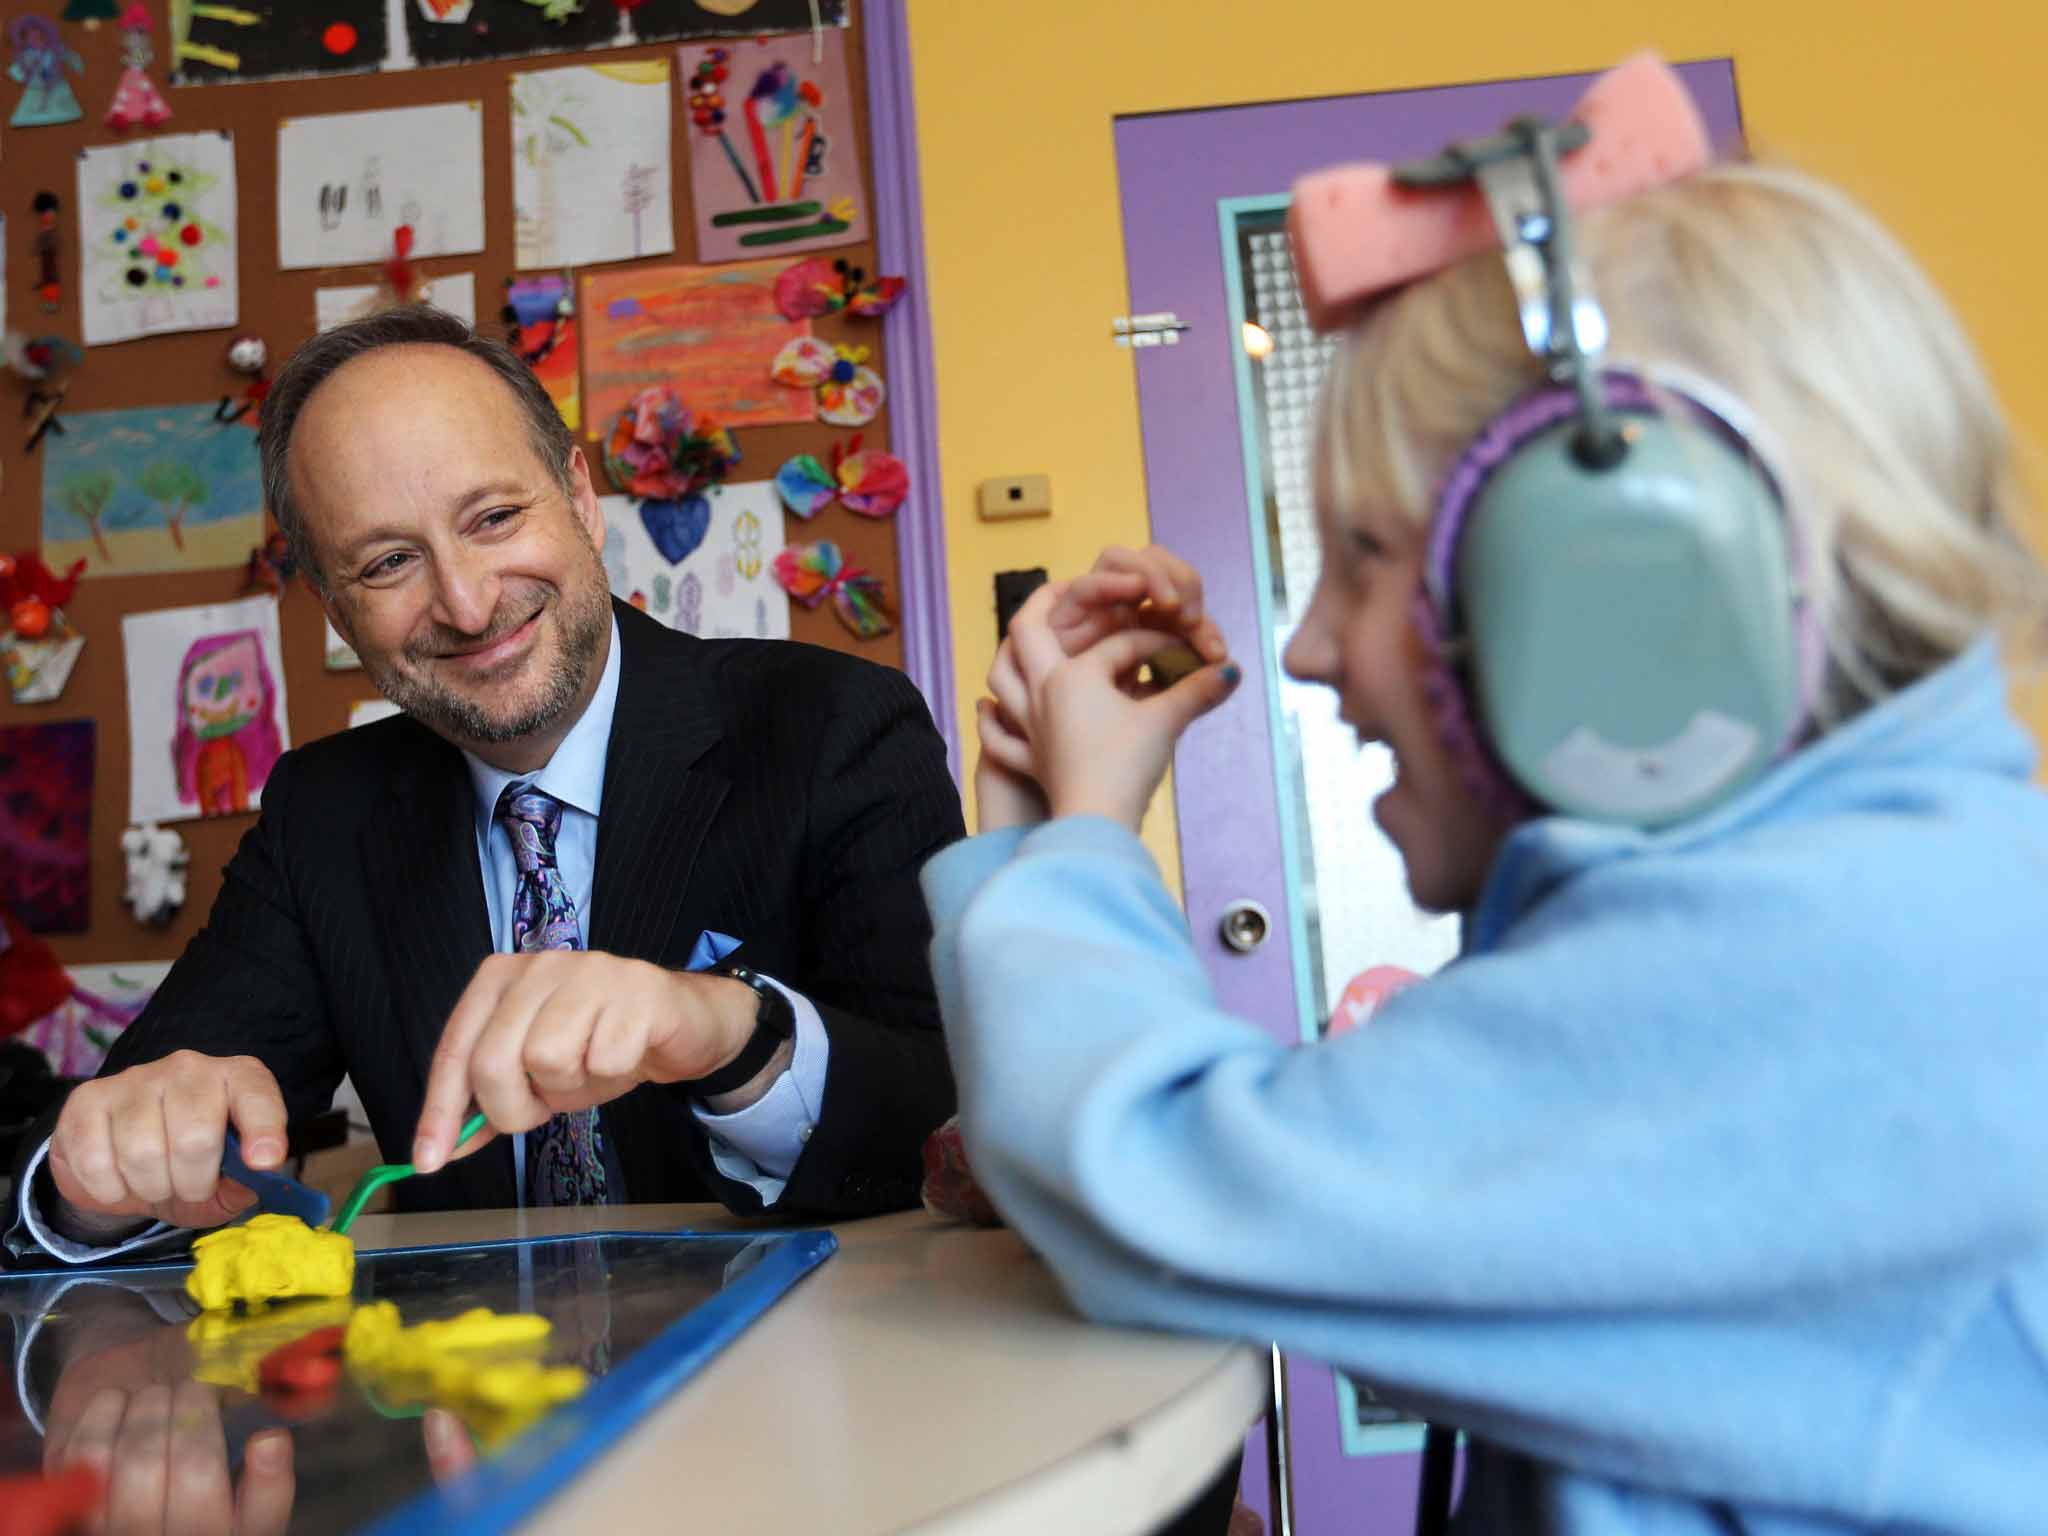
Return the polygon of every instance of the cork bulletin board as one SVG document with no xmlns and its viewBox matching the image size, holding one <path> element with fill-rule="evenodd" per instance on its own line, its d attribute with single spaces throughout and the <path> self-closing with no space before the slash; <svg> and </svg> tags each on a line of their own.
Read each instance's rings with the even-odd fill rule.
<svg viewBox="0 0 2048 1536">
<path fill-rule="evenodd" d="M 569 272 L 577 291 L 588 274 L 623 292 L 637 270 L 731 258 L 723 237 L 702 233 L 692 202 L 691 67 L 708 45 L 756 47 L 759 33 L 806 30 L 810 0 L 650 0 L 632 14 L 668 39 L 622 47 L 615 0 L 585 0 L 556 23 L 557 0 L 468 0 L 468 26 L 404 26 L 410 11 L 461 7 L 459 0 L 239 0 L 235 7 L 146 0 L 154 25 L 149 73 L 174 116 L 154 134 L 232 134 L 237 312 L 233 325 L 85 346 L 59 415 L 158 407 L 213 408 L 247 383 L 226 362 L 230 340 L 246 332 L 264 338 L 274 366 L 315 331 L 315 289 L 379 283 L 382 259 L 349 266 L 280 269 L 278 194 L 280 131 L 289 120 L 371 110 L 480 102 L 484 219 L 482 252 L 417 258 L 427 281 L 473 273 L 477 328 L 503 336 L 508 279 Z M 618 65 L 668 61 L 672 252 L 631 260 L 518 267 L 523 237 L 513 226 L 513 75 L 578 63 Z M 130 818 L 130 757 L 122 621 L 124 614 L 233 601 L 245 594 L 244 547 L 231 568 L 110 575 L 94 560 L 64 614 L 87 641 L 66 688 L 54 702 L 16 705 L 0 689 L 0 726 L 94 721 L 89 922 L 84 932 L 44 934 L 61 961 L 75 965 L 173 958 L 202 923 L 250 813 L 175 822 L 191 851 L 186 906 L 166 928 L 141 927 L 124 906 L 120 836 Z M 84 114 L 76 122 L 0 129 L 0 213 L 6 217 L 6 326 L 83 343 L 78 166 L 83 151 L 150 136 L 151 129 L 117 134 L 102 121 L 123 74 L 122 32 L 109 20 L 92 29 L 61 17 L 77 0 L 11 0 L 6 11 L 46 15 L 83 65 L 66 76 Z M 326 667 L 323 616 L 311 593 L 293 583 L 278 608 L 290 741 L 296 746 L 346 727 L 351 707 L 376 695 L 364 672 Z M 52 439 L 27 452 L 18 414 L 28 386 L 0 372 L 0 552 L 37 550 L 43 538 L 43 472 Z M 887 404 L 872 422 L 853 430 L 818 421 L 733 427 L 741 457 L 728 483 L 768 481 L 791 456 L 808 452 L 826 465 L 856 429 L 869 450 L 891 447 Z M 253 64 L 269 45 L 218 25 L 219 14 L 236 9 L 316 31 L 327 52 L 319 71 L 294 78 L 238 79 L 216 61 L 240 35 Z M 831 540 L 898 598 L 897 520 L 863 518 L 836 504 L 807 522 L 786 518 L 787 541 Z M 872 210 L 874 169 L 858 0 L 820 7 L 827 26 L 839 18 L 861 185 L 832 193 Z M 810 610 L 790 604 L 790 637 L 902 666 L 901 633 L 857 642 L 826 605 Z M 55 314 L 38 303 L 35 197 L 46 189 L 63 200 L 56 227 L 63 297 Z M 890 379 L 879 323 L 835 313 L 811 321 L 818 341 L 869 348 L 868 367 Z M 755 248 L 739 260 L 840 258 L 873 273 L 873 234 L 856 224 L 860 239 L 823 250 Z M 581 443 L 602 483 L 602 429 L 586 378 Z M 736 166 L 754 170 L 757 149 L 788 162 L 790 147 L 737 136 Z M 172 7 L 177 5 L 195 52 L 176 61 Z M 415 68 L 363 67 L 391 58 L 394 33 Z M 0 114 L 14 111 L 21 87 L 0 77 Z M 274 46 L 311 58 L 306 39 L 283 36 Z M 589 318 L 579 307 L 577 334 L 589 367 Z M 688 403 L 692 384 L 687 369 L 672 381 Z"/>
</svg>

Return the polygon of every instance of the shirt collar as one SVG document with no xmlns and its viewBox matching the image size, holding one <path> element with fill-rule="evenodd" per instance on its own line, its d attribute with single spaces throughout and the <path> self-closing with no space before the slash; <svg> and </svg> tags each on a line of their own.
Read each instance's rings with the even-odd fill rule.
<svg viewBox="0 0 2048 1536">
<path fill-rule="evenodd" d="M 507 784 L 527 782 L 574 809 L 596 818 L 600 813 L 604 774 L 621 673 L 621 647 L 616 618 L 612 619 L 607 658 L 598 687 L 584 711 L 548 762 L 536 773 L 505 772 L 463 749 L 475 795 L 475 826 L 480 845 L 487 843 L 497 802 Z"/>
</svg>

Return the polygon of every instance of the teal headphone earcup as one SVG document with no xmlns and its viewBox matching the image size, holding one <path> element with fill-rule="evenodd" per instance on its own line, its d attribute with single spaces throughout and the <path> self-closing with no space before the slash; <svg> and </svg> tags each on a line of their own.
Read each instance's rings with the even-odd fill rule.
<svg viewBox="0 0 2048 1536">
<path fill-rule="evenodd" d="M 1725 799 L 1761 774 L 1792 740 L 1805 714 L 1806 694 L 1794 559 L 1776 486 L 1740 433 L 1688 396 L 1626 404 L 1643 386 L 1629 375 L 1611 375 L 1629 448 L 1618 466 L 1590 469 L 1573 453 L 1578 412 L 1512 410 L 1459 503 L 1442 549 L 1468 688 L 1488 743 L 1516 782 L 1540 802 L 1564 814 L 1655 827 L 1682 820 Z"/>
</svg>

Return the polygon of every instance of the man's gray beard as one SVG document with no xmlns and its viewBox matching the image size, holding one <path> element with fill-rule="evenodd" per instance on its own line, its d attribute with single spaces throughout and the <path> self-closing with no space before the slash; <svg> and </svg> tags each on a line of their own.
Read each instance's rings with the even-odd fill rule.
<svg viewBox="0 0 2048 1536">
<path fill-rule="evenodd" d="M 487 744 L 505 744 L 547 729 L 578 699 L 610 623 L 610 603 L 601 583 L 595 589 L 600 598 L 583 613 L 570 608 L 561 598 L 562 643 L 542 694 L 527 712 L 509 719 L 493 718 L 474 702 L 440 686 L 428 677 L 365 664 L 374 684 L 384 696 L 422 724 L 444 736 Z"/>
</svg>

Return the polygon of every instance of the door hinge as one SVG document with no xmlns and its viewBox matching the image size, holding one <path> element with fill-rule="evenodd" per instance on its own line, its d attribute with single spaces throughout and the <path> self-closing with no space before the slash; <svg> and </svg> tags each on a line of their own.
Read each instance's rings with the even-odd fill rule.
<svg viewBox="0 0 2048 1536">
<path fill-rule="evenodd" d="M 1116 345 L 1123 347 L 1144 347 L 1179 344 L 1180 334 L 1191 328 L 1170 311 L 1116 317 L 1111 324 Z"/>
</svg>

